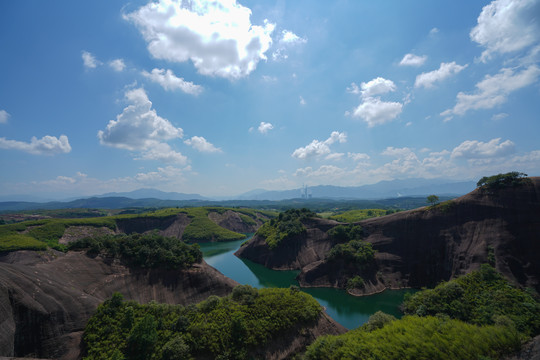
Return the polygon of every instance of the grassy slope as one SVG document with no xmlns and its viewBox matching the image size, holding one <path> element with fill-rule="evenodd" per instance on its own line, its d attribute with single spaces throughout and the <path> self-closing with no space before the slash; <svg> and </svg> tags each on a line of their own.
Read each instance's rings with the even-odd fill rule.
<svg viewBox="0 0 540 360">
<path fill-rule="evenodd" d="M 60 250 L 65 250 L 64 246 L 58 243 L 66 228 L 73 226 L 105 227 L 116 230 L 116 220 L 121 219 L 164 218 L 185 212 L 191 219 L 191 223 L 186 227 L 184 240 L 193 242 L 213 240 L 221 241 L 241 239 L 246 236 L 223 228 L 210 221 L 207 214 L 212 211 L 221 212 L 231 210 L 240 213 L 242 219 L 249 224 L 255 223 L 255 219 L 276 216 L 273 212 L 248 209 L 242 209 L 211 207 L 201 207 L 199 208 L 169 208 L 141 214 L 132 214 L 90 218 L 74 219 L 46 219 L 23 222 L 0 226 L 0 251 L 31 250 L 45 250 L 48 246 Z"/>
</svg>

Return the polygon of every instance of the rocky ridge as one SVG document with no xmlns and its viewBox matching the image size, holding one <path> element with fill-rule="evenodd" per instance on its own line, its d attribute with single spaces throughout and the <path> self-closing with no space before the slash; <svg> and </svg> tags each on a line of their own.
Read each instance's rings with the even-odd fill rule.
<svg viewBox="0 0 540 360">
<path fill-rule="evenodd" d="M 350 291 L 356 295 L 372 294 L 387 289 L 432 286 L 443 280 L 448 280 L 476 269 L 483 263 L 492 262 L 502 274 L 515 284 L 540 290 L 540 243 L 537 238 L 540 233 L 540 178 L 536 177 L 526 184 L 490 192 L 479 189 L 449 202 L 362 221 L 358 223 L 366 232 L 365 240 L 371 243 L 376 251 L 375 264 L 359 274 L 364 278 L 364 288 Z M 350 264 L 342 262 L 329 262 L 324 259 L 334 244 L 326 233 L 329 227 L 336 226 L 321 219 L 314 219 L 304 223 L 308 233 L 293 238 L 271 250 L 262 237 L 256 236 L 245 246 L 238 251 L 237 255 L 274 269 L 301 269 L 298 279 L 300 286 L 345 287 L 348 280 L 357 269 L 351 269 Z"/>
</svg>

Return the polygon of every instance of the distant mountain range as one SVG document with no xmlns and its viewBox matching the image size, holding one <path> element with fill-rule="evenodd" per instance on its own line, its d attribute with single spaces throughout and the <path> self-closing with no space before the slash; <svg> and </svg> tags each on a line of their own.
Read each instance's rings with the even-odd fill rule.
<svg viewBox="0 0 540 360">
<path fill-rule="evenodd" d="M 452 182 L 445 180 L 409 179 L 405 180 L 382 181 L 376 184 L 353 187 L 344 187 L 328 185 L 321 185 L 307 188 L 307 194 L 313 198 L 344 199 L 376 199 L 393 198 L 405 196 L 426 196 L 431 194 L 449 196 L 463 195 L 475 189 L 476 183 L 472 181 Z M 276 201 L 302 197 L 302 188 L 280 191 L 268 191 L 260 189 L 254 190 L 237 196 L 236 199 L 241 200 L 269 200 Z"/>
<path fill-rule="evenodd" d="M 302 188 L 280 191 L 269 191 L 261 189 L 254 190 L 234 197 L 206 198 L 198 194 L 188 194 L 173 192 L 165 192 L 153 189 L 141 189 L 129 192 L 103 194 L 85 198 L 74 199 L 70 201 L 2 201 L 0 197 L 0 211 L 15 211 L 39 209 L 88 208 L 120 209 L 134 207 L 162 207 L 220 205 L 227 206 L 269 206 L 268 202 L 288 202 L 294 206 L 303 206 Z M 409 208 L 413 206 L 421 206 L 425 201 L 416 199 L 408 200 L 410 198 L 418 198 L 433 194 L 443 197 L 454 197 L 466 194 L 475 188 L 476 184 L 472 181 L 458 182 L 452 182 L 440 180 L 410 179 L 406 180 L 383 181 L 376 184 L 356 187 L 345 187 L 326 185 L 316 186 L 307 188 L 308 199 L 312 203 L 318 199 L 322 201 L 355 201 L 364 200 L 363 205 L 368 203 L 392 206 L 398 206 L 402 208 Z M 393 199 L 390 203 L 380 199 Z"/>
</svg>

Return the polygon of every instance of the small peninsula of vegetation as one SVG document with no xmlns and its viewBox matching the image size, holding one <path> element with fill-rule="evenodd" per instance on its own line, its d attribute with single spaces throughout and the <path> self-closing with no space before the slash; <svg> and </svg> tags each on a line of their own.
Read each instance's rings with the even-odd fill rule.
<svg viewBox="0 0 540 360">
<path fill-rule="evenodd" d="M 317 214 L 305 208 L 300 209 L 290 209 L 279 214 L 277 218 L 271 220 L 262 225 L 257 232 L 258 235 L 263 236 L 270 249 L 274 249 L 283 241 L 306 232 L 306 229 L 302 223 L 302 221 L 313 217 L 317 217 Z"/>
<path fill-rule="evenodd" d="M 409 297 L 404 304 L 404 309 L 407 315 L 399 320 L 383 313 L 376 313 L 361 327 L 339 336 L 325 336 L 318 339 L 306 350 L 305 359 L 447 359 L 495 359 L 518 350 L 523 340 L 540 333 L 540 303 L 529 293 L 513 287 L 489 265 L 483 265 L 481 269 L 452 281 L 442 283 L 434 289 L 421 291 Z"/>
<path fill-rule="evenodd" d="M 320 316 L 321 308 L 315 299 L 295 288 L 285 289 L 256 289 L 247 285 L 236 287 L 230 296 L 221 298 L 214 295 L 197 305 L 183 306 L 151 303 L 146 305 L 141 305 L 133 301 L 123 302 L 121 294 L 116 294 L 100 306 L 87 324 L 83 337 L 86 353 L 84 359 L 155 359 L 162 360 L 201 358 L 226 359 L 249 359 L 262 350 L 269 340 L 278 338 L 289 331 L 311 325 Z"/>
<path fill-rule="evenodd" d="M 202 253 L 198 244 L 189 245 L 178 239 L 170 237 L 165 237 L 155 234 L 108 235 L 100 237 L 86 238 L 72 242 L 68 246 L 68 250 L 86 250 L 89 255 L 99 255 L 121 259 L 124 262 L 130 266 L 148 268 L 183 269 L 188 268 L 195 263 L 200 263 L 202 259 Z"/>
</svg>

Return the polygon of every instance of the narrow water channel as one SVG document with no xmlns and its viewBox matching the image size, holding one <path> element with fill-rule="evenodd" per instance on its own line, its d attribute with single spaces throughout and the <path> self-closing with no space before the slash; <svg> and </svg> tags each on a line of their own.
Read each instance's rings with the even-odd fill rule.
<svg viewBox="0 0 540 360">
<path fill-rule="evenodd" d="M 346 291 L 332 288 L 302 288 L 302 290 L 312 295 L 320 304 L 326 308 L 326 312 L 334 319 L 348 329 L 354 329 L 367 321 L 370 315 L 380 310 L 398 317 L 402 315 L 398 307 L 402 303 L 404 295 L 410 290 L 388 290 L 382 293 L 370 296 L 356 297 L 349 295 Z M 200 244 L 205 261 L 228 277 L 233 279 L 241 284 L 247 284 L 257 288 L 270 287 L 287 287 L 298 284 L 295 278 L 299 271 L 275 271 L 247 260 L 236 257 L 234 253 L 245 240 L 238 241 Z"/>
</svg>

